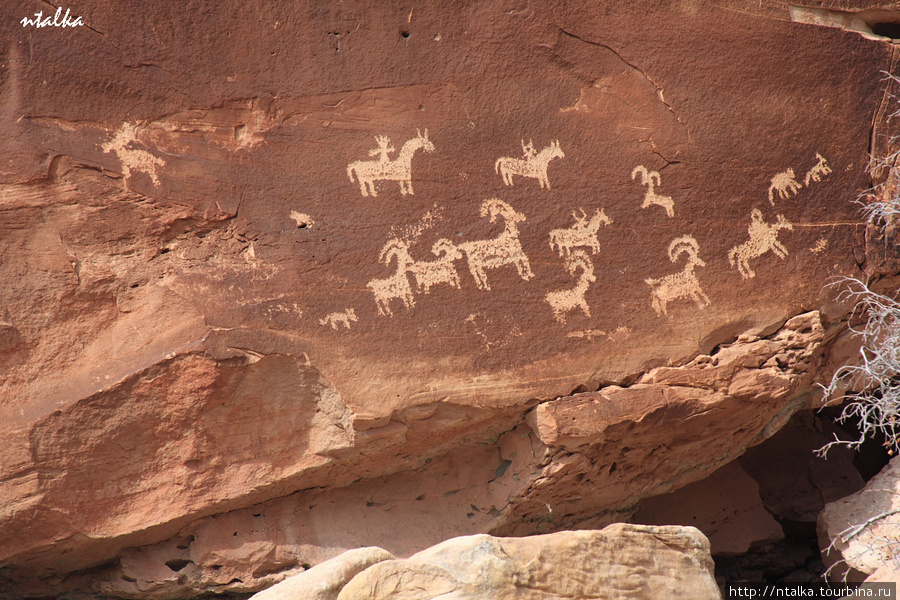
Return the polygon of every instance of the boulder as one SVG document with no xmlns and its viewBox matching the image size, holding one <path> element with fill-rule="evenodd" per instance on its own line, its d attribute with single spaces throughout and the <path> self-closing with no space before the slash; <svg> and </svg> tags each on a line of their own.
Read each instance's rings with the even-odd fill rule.
<svg viewBox="0 0 900 600">
<path fill-rule="evenodd" d="M 647 598 L 721 599 L 721 595 L 714 579 L 708 541 L 697 529 L 689 527 L 655 527 L 616 523 L 600 531 L 567 531 L 525 538 L 497 538 L 482 534 L 451 539 L 403 560 L 389 560 L 374 565 L 353 578 L 340 592 L 337 600 L 426 600 L 451 597 L 460 600 L 489 600 L 514 597 L 519 600 L 542 600 L 550 598 L 590 599 Z"/>
<path fill-rule="evenodd" d="M 868 482 L 864 488 L 854 494 L 827 504 L 819 517 L 817 527 L 820 545 L 829 578 L 834 581 L 861 582 L 878 572 L 873 581 L 892 581 L 895 576 L 895 563 L 900 547 L 900 473 L 900 461 L 895 456 L 881 472 Z"/>
</svg>

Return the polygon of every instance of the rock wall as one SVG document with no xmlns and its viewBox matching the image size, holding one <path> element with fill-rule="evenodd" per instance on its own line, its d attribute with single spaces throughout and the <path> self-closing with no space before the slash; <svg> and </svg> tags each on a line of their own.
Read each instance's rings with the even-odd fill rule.
<svg viewBox="0 0 900 600">
<path fill-rule="evenodd" d="M 69 589 L 136 597 L 253 590 L 349 548 L 372 543 L 403 556 L 460 533 L 524 534 L 603 525 L 631 512 L 638 500 L 701 479 L 773 432 L 810 399 L 819 367 L 847 309 L 826 284 L 838 276 L 891 271 L 894 242 L 868 234 L 852 199 L 871 184 L 867 155 L 885 145 L 891 44 L 842 29 L 795 21 L 780 3 L 633 2 L 586 6 L 510 0 L 451 6 L 438 2 L 382 5 L 361 0 L 334 6 L 72 2 L 80 27 L 36 26 L 26 19 L 48 7 L 17 1 L 0 8 L 0 278 L 0 513 L 0 577 L 17 595 Z"/>
</svg>

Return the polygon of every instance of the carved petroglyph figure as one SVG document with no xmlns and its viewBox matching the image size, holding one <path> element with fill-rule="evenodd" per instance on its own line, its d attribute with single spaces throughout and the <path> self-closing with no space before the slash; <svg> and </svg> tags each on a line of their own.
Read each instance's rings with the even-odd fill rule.
<svg viewBox="0 0 900 600">
<path fill-rule="evenodd" d="M 817 255 L 824 251 L 827 248 L 828 242 L 827 238 L 821 237 L 816 242 L 814 246 L 808 249 L 813 253 Z"/>
<path fill-rule="evenodd" d="M 777 191 L 781 199 L 785 199 L 789 198 L 791 194 L 795 194 L 803 187 L 795 178 L 795 171 L 789 167 L 786 171 L 779 173 L 772 177 L 770 185 L 768 189 L 768 199 L 773 206 L 775 205 L 774 196 L 774 192 Z"/>
<path fill-rule="evenodd" d="M 555 158 L 561 158 L 565 156 L 560 147 L 558 140 L 553 142 L 536 154 L 532 143 L 526 145 L 522 139 L 523 159 L 511 157 L 500 157 L 495 163 L 495 171 L 502 176 L 504 184 L 508 186 L 513 186 L 513 176 L 517 175 L 537 179 L 541 189 L 545 188 L 550 189 L 550 185 L 547 173 L 548 163 Z"/>
<path fill-rule="evenodd" d="M 415 278 L 417 291 L 428 294 L 432 286 L 444 283 L 456 288 L 460 288 L 460 280 L 454 262 L 462 257 L 462 252 L 448 239 L 439 239 L 432 247 L 432 253 L 440 258 L 435 261 L 423 261 L 415 262 L 408 268 Z"/>
<path fill-rule="evenodd" d="M 407 272 L 414 262 L 410 256 L 407 243 L 403 240 L 395 238 L 388 241 L 383 248 L 379 258 L 382 263 L 389 265 L 394 258 L 397 262 L 397 271 L 391 276 L 384 279 L 374 279 L 368 282 L 367 286 L 374 294 L 379 314 L 392 316 L 390 305 L 391 300 L 400 299 L 407 308 L 412 308 L 415 303 L 414 295 L 407 276 Z"/>
<path fill-rule="evenodd" d="M 806 174 L 804 182 L 807 187 L 809 186 L 811 182 L 819 182 L 826 176 L 832 172 L 832 169 L 828 166 L 826 158 L 817 152 L 816 157 L 818 160 L 817 164 L 812 167 Z"/>
<path fill-rule="evenodd" d="M 579 209 L 581 213 L 581 218 L 573 210 L 572 215 L 575 220 L 575 224 L 566 229 L 552 229 L 549 235 L 551 249 L 557 249 L 561 257 L 567 257 L 576 247 L 588 247 L 593 255 L 601 249 L 597 234 L 601 224 L 610 225 L 613 221 L 605 215 L 602 209 L 597 210 L 589 221 L 583 209 Z"/>
<path fill-rule="evenodd" d="M 343 325 L 346 329 L 350 329 L 351 325 L 351 322 L 357 322 L 358 320 L 354 308 L 349 308 L 342 312 L 336 312 L 330 313 L 323 318 L 319 320 L 319 324 L 324 326 L 329 325 L 335 330 L 337 330 L 339 325 Z"/>
<path fill-rule="evenodd" d="M 584 296 L 590 285 L 596 281 L 593 264 L 585 251 L 578 249 L 566 260 L 566 267 L 570 274 L 574 276 L 576 272 L 580 270 L 580 274 L 578 282 L 574 288 L 546 293 L 545 299 L 550 305 L 556 320 L 564 324 L 567 317 L 567 313 L 576 308 L 580 308 L 586 317 L 590 317 L 590 310 Z"/>
<path fill-rule="evenodd" d="M 490 290 L 485 270 L 492 269 L 508 264 L 514 264 L 521 278 L 526 281 L 533 277 L 529 261 L 522 248 L 518 236 L 517 224 L 526 220 L 525 216 L 517 212 L 508 204 L 496 198 L 483 201 L 480 212 L 482 217 L 489 216 L 492 223 L 499 217 L 504 220 L 504 230 L 495 238 L 465 242 L 456 247 L 466 255 L 469 269 L 479 289 Z"/>
<path fill-rule="evenodd" d="M 121 167 L 126 183 L 134 171 L 146 173 L 156 186 L 160 185 L 157 169 L 164 166 L 164 161 L 145 150 L 134 147 L 138 133 L 138 125 L 131 123 L 123 123 L 112 139 L 100 147 L 106 153 L 113 152 L 121 162 Z"/>
<path fill-rule="evenodd" d="M 350 163 L 346 169 L 351 182 L 358 180 L 362 196 L 377 196 L 374 181 L 387 180 L 399 182 L 401 195 L 414 194 L 411 179 L 411 161 L 414 154 L 417 150 L 422 149 L 426 152 L 435 152 L 435 147 L 428 138 L 428 132 L 426 128 L 424 135 L 417 131 L 417 137 L 411 139 L 404 143 L 396 159 L 389 161 L 388 154 L 394 150 L 390 145 L 390 139 L 384 136 L 375 137 L 379 147 L 369 152 L 369 156 L 379 156 L 378 160 L 368 161 L 358 161 Z"/>
<path fill-rule="evenodd" d="M 775 223 L 771 224 L 764 222 L 761 210 L 753 209 L 751 213 L 751 222 L 748 228 L 749 240 L 731 249 L 728 253 L 728 260 L 732 267 L 736 266 L 744 279 L 755 278 L 755 272 L 749 267 L 749 260 L 756 258 L 771 250 L 777 256 L 783 260 L 788 254 L 788 250 L 777 240 L 778 231 L 782 229 L 793 230 L 793 224 L 787 221 L 783 215 L 778 215 Z"/>
<path fill-rule="evenodd" d="M 655 186 L 661 185 L 661 177 L 659 172 L 655 171 L 650 171 L 641 164 L 632 171 L 632 181 L 640 174 L 642 178 L 641 184 L 648 187 L 641 206 L 642 210 L 652 205 L 656 205 L 664 208 L 668 217 L 674 217 L 674 202 L 671 197 L 658 195 L 655 191 Z"/>
<path fill-rule="evenodd" d="M 667 303 L 683 298 L 692 298 L 699 309 L 710 304 L 710 300 L 702 290 L 694 271 L 696 267 L 705 267 L 706 263 L 699 257 L 699 243 L 690 235 L 673 239 L 668 248 L 668 256 L 673 263 L 677 262 L 682 253 L 687 255 L 687 263 L 681 272 L 671 274 L 659 279 L 648 278 L 644 281 L 651 286 L 652 306 L 658 315 L 667 315 Z"/>
</svg>

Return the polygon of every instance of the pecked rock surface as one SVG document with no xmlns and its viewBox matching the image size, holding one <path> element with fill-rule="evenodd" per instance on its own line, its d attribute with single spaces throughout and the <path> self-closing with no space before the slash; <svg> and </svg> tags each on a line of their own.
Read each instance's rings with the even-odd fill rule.
<svg viewBox="0 0 900 600">
<path fill-rule="evenodd" d="M 253 591 L 350 548 L 371 544 L 404 556 L 461 533 L 524 535 L 574 526 L 599 527 L 629 514 L 639 500 L 701 479 L 777 430 L 808 399 L 818 367 L 846 309 L 824 285 L 837 275 L 891 271 L 893 241 L 869 236 L 851 199 L 872 183 L 864 165 L 887 139 L 884 71 L 895 64 L 892 45 L 835 27 L 795 21 L 782 4 L 632 2 L 593 6 L 499 0 L 461 7 L 426 1 L 412 8 L 360 1 L 333 7 L 276 6 L 251 0 L 234 9 L 174 3 L 71 3 L 84 27 L 23 27 L 20 21 L 47 6 L 17 1 L 0 6 L 0 446 L 0 582 L 15 595 L 78 591 L 160 599 L 211 591 Z"/>
</svg>

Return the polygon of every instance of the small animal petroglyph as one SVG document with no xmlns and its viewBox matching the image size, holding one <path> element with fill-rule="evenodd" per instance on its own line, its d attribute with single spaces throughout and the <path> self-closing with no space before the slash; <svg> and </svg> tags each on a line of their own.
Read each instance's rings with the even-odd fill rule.
<svg viewBox="0 0 900 600">
<path fill-rule="evenodd" d="M 490 290 L 485 270 L 497 268 L 507 264 L 514 264 L 522 279 L 527 281 L 533 277 L 529 261 L 522 248 L 518 236 L 517 224 L 526 220 L 525 216 L 517 212 L 508 204 L 496 198 L 486 200 L 482 203 L 480 213 L 482 217 L 489 216 L 492 223 L 499 217 L 504 220 L 504 229 L 496 238 L 471 241 L 460 244 L 456 247 L 465 253 L 470 271 L 479 289 Z"/>
<path fill-rule="evenodd" d="M 339 325 L 343 325 L 346 329 L 350 329 L 351 326 L 351 322 L 357 322 L 358 320 L 354 308 L 349 308 L 342 312 L 334 312 L 330 313 L 323 318 L 319 320 L 319 324 L 324 326 L 329 325 L 335 330 L 337 330 Z"/>
<path fill-rule="evenodd" d="M 315 223 L 315 222 L 310 215 L 296 211 L 291 211 L 290 218 L 296 222 L 298 228 L 303 228 L 312 227 Z"/>
<path fill-rule="evenodd" d="M 597 210 L 589 221 L 583 209 L 579 209 L 581 213 L 581 218 L 573 210 L 572 215 L 575 220 L 575 224 L 566 229 L 552 229 L 549 235 L 551 249 L 557 249 L 561 257 L 567 257 L 576 247 L 588 247 L 593 255 L 600 250 L 600 244 L 597 237 L 597 233 L 601 224 L 610 225 L 613 221 L 606 216 L 602 209 Z"/>
<path fill-rule="evenodd" d="M 667 303 L 683 298 L 692 298 L 696 304 L 701 309 L 710 304 L 710 300 L 702 290 L 694 271 L 696 267 L 705 267 L 706 263 L 699 257 L 699 243 L 690 235 L 673 239 L 668 248 L 668 256 L 674 264 L 682 254 L 687 254 L 687 263 L 681 272 L 671 274 L 659 279 L 648 278 L 644 281 L 651 286 L 652 306 L 658 315 L 667 315 Z"/>
<path fill-rule="evenodd" d="M 789 198 L 791 194 L 795 194 L 803 187 L 795 178 L 795 171 L 789 167 L 786 171 L 779 173 L 772 177 L 770 185 L 768 189 L 768 198 L 772 206 L 775 206 L 774 196 L 774 192 L 777 191 L 781 199 L 785 199 Z"/>
<path fill-rule="evenodd" d="M 826 158 L 817 152 L 816 157 L 818 160 L 817 164 L 812 167 L 806 174 L 804 182 L 807 187 L 809 186 L 811 182 L 819 182 L 826 176 L 832 172 L 832 169 L 828 166 Z"/>
<path fill-rule="evenodd" d="M 100 147 L 106 153 L 113 152 L 120 161 L 123 174 L 127 183 L 133 170 L 146 173 L 151 179 L 154 185 L 160 185 L 157 169 L 164 166 L 164 161 L 145 150 L 132 147 L 137 140 L 137 124 L 123 123 L 111 140 Z"/>
<path fill-rule="evenodd" d="M 369 156 L 378 156 L 378 160 L 368 161 L 356 161 L 349 164 L 347 168 L 347 173 L 352 183 L 355 178 L 359 182 L 361 194 L 365 196 L 377 196 L 374 181 L 386 180 L 399 182 L 401 195 L 414 194 L 411 179 L 411 161 L 414 154 L 417 150 L 422 149 L 426 152 L 435 152 L 435 147 L 428 138 L 428 132 L 426 128 L 424 135 L 417 131 L 417 137 L 408 140 L 402 147 L 396 159 L 390 160 L 387 156 L 395 150 L 390 144 L 389 138 L 382 136 L 375 137 L 379 148 L 369 151 Z"/>
<path fill-rule="evenodd" d="M 671 197 L 658 195 L 655 191 L 655 186 L 661 185 L 661 177 L 659 172 L 655 171 L 650 171 L 641 164 L 632 171 L 632 181 L 640 174 L 642 178 L 641 184 L 648 187 L 641 205 L 642 209 L 647 208 L 652 205 L 656 205 L 664 208 L 668 217 L 674 217 L 674 202 Z"/>
<path fill-rule="evenodd" d="M 560 147 L 558 140 L 552 142 L 537 154 L 531 141 L 527 145 L 522 139 L 523 159 L 511 157 L 500 157 L 495 163 L 495 171 L 502 176 L 504 184 L 508 186 L 513 186 L 513 176 L 517 175 L 537 179 L 541 188 L 551 189 L 547 173 L 548 163 L 555 158 L 564 158 L 564 154 Z"/>
<path fill-rule="evenodd" d="M 577 250 L 566 262 L 566 268 L 573 277 L 577 271 L 581 271 L 578 282 L 574 288 L 546 293 L 545 299 L 549 303 L 555 319 L 561 323 L 565 324 L 568 311 L 580 308 L 586 317 L 590 317 L 590 310 L 584 296 L 591 283 L 596 281 L 593 264 L 585 251 Z"/>
<path fill-rule="evenodd" d="M 432 252 L 439 260 L 429 262 L 423 261 L 414 262 L 409 268 L 415 279 L 417 291 L 428 294 L 432 286 L 444 283 L 456 288 L 460 288 L 460 280 L 454 262 L 462 257 L 460 250 L 448 239 L 439 239 L 432 247 Z"/>
<path fill-rule="evenodd" d="M 777 256 L 783 260 L 788 254 L 788 250 L 777 240 L 778 231 L 782 229 L 793 230 L 793 224 L 787 221 L 783 215 L 778 215 L 775 223 L 771 224 L 764 222 L 761 210 L 753 209 L 751 213 L 751 222 L 748 228 L 749 240 L 731 249 L 728 253 L 728 260 L 732 267 L 736 266 L 744 279 L 755 278 L 755 272 L 749 267 L 749 260 L 756 258 L 771 250 Z"/>
<path fill-rule="evenodd" d="M 823 237 L 818 239 L 813 247 L 808 249 L 813 253 L 817 255 L 824 251 L 827 247 L 829 241 Z"/>
<path fill-rule="evenodd" d="M 407 276 L 407 272 L 414 262 L 410 256 L 407 243 L 403 240 L 394 238 L 388 241 L 383 248 L 379 258 L 382 263 L 389 265 L 394 258 L 397 262 L 397 271 L 389 277 L 384 279 L 374 279 L 368 282 L 367 286 L 374 294 L 379 314 L 392 316 L 390 305 L 391 300 L 400 299 L 406 308 L 412 308 L 415 304 L 415 299 Z"/>
</svg>

